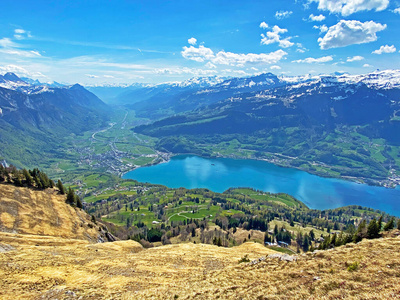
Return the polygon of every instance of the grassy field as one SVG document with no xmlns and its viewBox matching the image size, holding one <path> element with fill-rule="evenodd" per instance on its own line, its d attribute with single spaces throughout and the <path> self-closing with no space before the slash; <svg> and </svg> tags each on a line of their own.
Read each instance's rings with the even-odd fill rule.
<svg viewBox="0 0 400 300">
<path fill-rule="evenodd" d="M 306 207 L 304 203 L 303 203 L 291 196 L 286 194 L 273 194 L 261 192 L 257 192 L 252 189 L 246 188 L 240 188 L 238 189 L 234 189 L 234 193 L 237 193 L 248 196 L 255 199 L 263 201 L 271 201 L 285 205 L 289 207 L 307 208 Z"/>
</svg>

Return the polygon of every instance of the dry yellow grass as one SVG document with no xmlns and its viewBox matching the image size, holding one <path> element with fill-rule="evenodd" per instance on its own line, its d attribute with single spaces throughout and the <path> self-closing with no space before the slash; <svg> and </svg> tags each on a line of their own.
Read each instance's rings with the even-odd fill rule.
<svg viewBox="0 0 400 300">
<path fill-rule="evenodd" d="M 44 191 L 39 191 L 31 189 L 16 187 L 12 185 L 0 184 L 0 231 L 14 233 L 36 234 L 72 238 L 85 239 L 90 241 L 97 242 L 99 235 L 98 226 L 90 228 L 91 221 L 89 216 L 82 210 L 73 208 L 65 203 L 66 195 L 59 195 L 55 189 L 48 189 Z"/>
<path fill-rule="evenodd" d="M 298 256 L 296 261 L 287 261 L 271 257 L 251 263 L 237 263 L 246 254 L 251 260 L 265 257 L 274 252 L 257 243 L 249 242 L 237 247 L 229 248 L 221 248 L 210 245 L 188 243 L 144 249 L 135 241 L 122 241 L 111 243 L 95 244 L 83 239 L 61 237 L 4 232 L 0 232 L 0 299 L 260 299 L 393 299 L 400 298 L 400 238 L 395 236 L 374 240 L 365 240 L 357 244 L 350 244 L 332 250 L 307 254 Z M 15 223 L 22 218 L 7 211 L 13 218 L 5 215 L 3 225 L 12 223 L 14 228 L 19 228 Z M 57 232 L 45 222 L 45 232 Z M 75 210 L 71 210 L 72 220 L 80 217 L 74 216 Z M 68 235 L 68 229 L 60 229 L 62 233 Z"/>
<path fill-rule="evenodd" d="M 143 249 L 138 243 L 131 241 L 123 241 L 115 243 L 95 244 L 80 240 L 5 233 L 0 233 L 0 249 L 8 249 L 0 254 L 0 299 L 69 299 L 75 296 L 82 299 L 175 299 L 259 299 L 391 299 L 400 298 L 400 238 L 389 238 L 374 240 L 365 240 L 358 244 L 350 244 L 333 250 L 298 256 L 297 261 L 290 262 L 268 257 L 263 261 L 253 264 L 237 262 L 246 254 L 252 259 L 264 257 L 273 252 L 259 244 L 250 242 L 234 248 L 220 248 L 212 245 L 192 244 L 169 245 L 150 249 Z M 359 266 L 353 271 L 349 271 L 349 266 L 357 262 Z"/>
</svg>

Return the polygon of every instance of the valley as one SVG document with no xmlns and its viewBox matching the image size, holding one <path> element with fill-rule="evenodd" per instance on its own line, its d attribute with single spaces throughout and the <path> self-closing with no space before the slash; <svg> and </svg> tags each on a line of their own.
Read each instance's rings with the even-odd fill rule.
<svg viewBox="0 0 400 300">
<path fill-rule="evenodd" d="M 240 1 L 236 0 L 168 1 L 52 1 L 2 0 L 0 14 L 0 299 L 64 300 L 201 299 L 273 300 L 352 299 L 356 300 L 400 299 L 400 45 L 396 37 L 400 32 L 400 0 L 339 0 Z"/>
</svg>

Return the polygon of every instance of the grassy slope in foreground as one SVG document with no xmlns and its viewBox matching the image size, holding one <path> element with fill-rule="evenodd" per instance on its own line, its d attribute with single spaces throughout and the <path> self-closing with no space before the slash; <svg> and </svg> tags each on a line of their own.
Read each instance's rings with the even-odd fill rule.
<svg viewBox="0 0 400 300">
<path fill-rule="evenodd" d="M 327 251 L 321 251 L 298 256 L 296 261 L 283 261 L 278 258 L 269 257 L 255 264 L 237 262 L 246 255 L 252 260 L 267 256 L 273 252 L 256 243 L 246 243 L 238 247 L 224 248 L 201 244 L 190 244 L 171 245 L 148 249 L 143 249 L 137 242 L 127 241 L 94 245 L 84 241 L 72 240 L 50 237 L 43 237 L 0 233 L 0 298 L 29 299 L 40 297 L 47 299 L 67 299 L 75 296 L 84 299 L 271 299 L 336 299 L 340 298 L 355 299 L 392 299 L 399 296 L 400 290 L 398 282 L 400 271 L 400 238 L 386 238 L 375 240 L 364 240 L 358 244 L 350 244 Z"/>
<path fill-rule="evenodd" d="M 87 240 L 91 242 L 96 242 L 106 239 L 100 223 L 95 224 L 91 221 L 91 217 L 81 209 L 74 208 L 65 203 L 66 195 L 60 195 L 57 189 L 47 189 L 43 191 L 15 186 L 10 184 L 0 184 L 0 231 L 4 232 L 24 234 L 34 234 L 46 236 L 56 236 L 64 238 Z"/>
</svg>

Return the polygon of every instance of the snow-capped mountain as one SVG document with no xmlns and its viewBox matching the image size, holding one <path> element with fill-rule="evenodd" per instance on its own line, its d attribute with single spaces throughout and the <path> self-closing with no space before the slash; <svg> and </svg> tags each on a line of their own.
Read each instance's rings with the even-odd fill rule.
<svg viewBox="0 0 400 300">
<path fill-rule="evenodd" d="M 13 73 L 9 72 L 4 75 L 0 75 L 0 87 L 2 87 L 13 90 L 16 90 L 20 88 L 28 87 L 31 85 L 30 84 L 22 80 L 16 75 Z"/>
<path fill-rule="evenodd" d="M 7 89 L 21 92 L 27 94 L 34 94 L 51 91 L 55 88 L 62 88 L 69 87 L 56 82 L 42 83 L 38 80 L 34 80 L 30 78 L 24 77 L 20 78 L 15 74 L 10 72 L 2 76 L 0 74 L 0 86 Z"/>
</svg>

